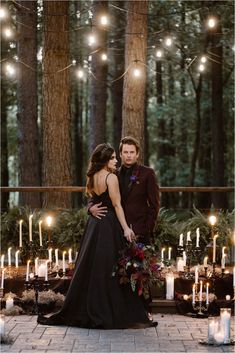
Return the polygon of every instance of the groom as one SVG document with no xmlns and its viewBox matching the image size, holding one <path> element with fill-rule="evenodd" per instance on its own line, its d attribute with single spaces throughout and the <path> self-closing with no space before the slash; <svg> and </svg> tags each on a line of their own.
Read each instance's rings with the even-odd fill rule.
<svg viewBox="0 0 235 353">
<path fill-rule="evenodd" d="M 122 204 L 124 211 L 127 223 L 133 230 L 137 238 L 138 242 L 142 242 L 146 245 L 150 244 L 151 239 L 153 236 L 153 231 L 159 210 L 160 204 L 159 188 L 154 170 L 144 165 L 138 164 L 138 160 L 140 147 L 139 143 L 134 137 L 126 136 L 120 141 L 119 151 L 122 164 L 117 173 L 119 180 Z M 101 203 L 93 205 L 91 201 L 88 206 L 89 212 L 95 217 L 100 218 L 106 215 L 107 210 Z M 145 306 L 149 306 L 149 303 L 145 303 Z"/>
</svg>

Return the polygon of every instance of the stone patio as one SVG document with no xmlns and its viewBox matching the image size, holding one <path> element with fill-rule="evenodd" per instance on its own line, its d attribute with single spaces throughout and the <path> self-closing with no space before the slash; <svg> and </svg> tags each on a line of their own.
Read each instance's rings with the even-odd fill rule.
<svg viewBox="0 0 235 353">
<path fill-rule="evenodd" d="M 61 326 L 46 326 L 38 325 L 36 321 L 36 316 L 25 316 L 5 317 L 6 327 L 6 333 L 10 335 L 14 341 L 12 345 L 1 345 L 1 352 L 28 353 L 32 352 L 47 353 L 52 352 L 56 353 L 71 352 L 104 352 L 121 353 L 136 352 L 140 353 L 145 352 L 164 353 L 162 352 L 174 353 L 183 352 L 198 353 L 211 352 L 215 353 L 230 352 L 234 352 L 234 346 L 204 346 L 198 343 L 201 339 L 205 339 L 207 335 L 207 319 L 194 319 L 186 316 L 166 314 L 155 314 L 153 318 L 159 322 L 157 328 L 152 328 L 135 330 L 131 329 L 125 330 L 92 330 Z M 231 332 L 234 338 L 234 320 L 233 320 Z"/>
</svg>

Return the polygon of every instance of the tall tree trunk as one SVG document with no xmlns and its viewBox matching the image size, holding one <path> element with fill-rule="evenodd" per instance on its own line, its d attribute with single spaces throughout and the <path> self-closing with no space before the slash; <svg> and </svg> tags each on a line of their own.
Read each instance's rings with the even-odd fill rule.
<svg viewBox="0 0 235 353">
<path fill-rule="evenodd" d="M 126 31 L 125 54 L 125 70 L 127 71 L 124 78 L 123 107 L 122 136 L 131 135 L 139 140 L 141 148 L 139 161 L 143 163 L 144 157 L 144 141 L 145 99 L 146 77 L 146 66 L 147 44 L 147 16 L 148 4 L 147 0 L 141 1 L 127 1 L 127 22 Z M 140 70 L 140 76 L 136 77 L 134 75 L 134 70 Z"/>
<path fill-rule="evenodd" d="M 69 1 L 44 1 L 44 45 L 43 68 L 43 185 L 67 186 L 71 185 L 72 180 L 71 175 L 71 149 L 70 128 L 71 121 L 70 116 L 69 93 L 69 72 L 66 68 L 69 64 L 68 18 Z M 53 193 L 45 193 L 44 202 L 44 206 L 48 208 L 71 208 L 71 194 L 55 192 Z"/>
<path fill-rule="evenodd" d="M 101 57 L 102 51 L 106 52 L 107 48 L 107 30 L 103 29 L 99 24 L 99 19 L 103 13 L 108 13 L 108 1 L 95 1 L 93 7 L 93 13 L 97 26 L 95 30 L 95 34 L 97 38 L 98 43 L 97 47 L 91 48 L 95 50 L 97 48 L 101 49 L 92 54 L 92 60 L 91 69 L 93 74 L 92 77 L 91 89 L 90 112 L 90 126 L 89 147 L 90 153 L 94 149 L 96 145 L 106 141 L 106 113 L 107 91 L 107 61 L 102 61 Z"/>
<path fill-rule="evenodd" d="M 6 91 L 6 83 L 4 79 L 4 77 L 1 82 L 1 186 L 8 186 L 9 184 L 8 162 L 8 149 L 7 142 L 8 144 L 7 125 L 7 112 Z M 9 198 L 9 194 L 7 191 L 6 193 L 2 193 L 1 198 L 1 212 L 7 211 Z"/>
<path fill-rule="evenodd" d="M 223 74 L 222 70 L 223 66 L 223 50 L 221 42 L 221 37 L 222 29 L 220 24 L 219 26 L 220 21 L 218 19 L 218 28 L 216 29 L 216 33 L 212 33 L 212 46 L 211 51 L 214 59 L 211 64 L 212 66 L 211 78 L 212 80 L 212 112 L 211 119 L 212 141 L 212 186 L 225 186 L 225 166 L 224 157 L 225 153 L 224 134 L 223 100 Z M 215 207 L 220 208 L 227 208 L 227 199 L 225 193 L 212 193 L 212 200 Z"/>
<path fill-rule="evenodd" d="M 37 2 L 33 1 L 20 1 L 19 4 L 23 6 L 17 6 L 18 42 L 18 53 L 19 61 L 25 64 L 20 66 L 19 75 L 17 83 L 18 112 L 17 116 L 18 120 L 19 138 L 19 185 L 24 186 L 37 186 L 41 185 L 40 174 L 41 167 L 39 153 L 39 135 L 37 121 Z M 33 208 L 37 208 L 41 206 L 40 193 L 22 193 L 20 196 L 20 204 L 29 206 Z"/>
</svg>

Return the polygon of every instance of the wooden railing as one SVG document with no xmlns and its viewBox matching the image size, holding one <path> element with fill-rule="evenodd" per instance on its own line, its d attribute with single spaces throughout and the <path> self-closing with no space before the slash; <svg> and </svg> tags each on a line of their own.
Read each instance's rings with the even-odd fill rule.
<svg viewBox="0 0 235 353">
<path fill-rule="evenodd" d="M 39 186 L 20 186 L 16 187 L 2 187 L 0 188 L 2 192 L 85 192 L 85 187 L 83 186 Z M 162 192 L 210 192 L 208 193 L 215 192 L 234 192 L 234 188 L 232 187 L 219 187 L 214 186 L 210 187 L 165 187 L 163 186 L 159 188 L 161 193 Z"/>
</svg>

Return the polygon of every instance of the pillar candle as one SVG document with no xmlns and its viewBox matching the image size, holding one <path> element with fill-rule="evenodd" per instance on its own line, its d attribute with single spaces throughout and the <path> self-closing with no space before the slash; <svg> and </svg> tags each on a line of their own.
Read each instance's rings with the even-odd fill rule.
<svg viewBox="0 0 235 353">
<path fill-rule="evenodd" d="M 161 251 L 161 260 L 163 263 L 164 259 L 164 256 L 165 248 L 162 248 Z"/>
<path fill-rule="evenodd" d="M 45 277 L 46 269 L 46 265 L 44 262 L 42 265 L 41 263 L 38 267 L 38 277 Z"/>
<path fill-rule="evenodd" d="M 209 304 L 209 283 L 206 283 L 206 304 Z"/>
<path fill-rule="evenodd" d="M 225 255 L 225 251 L 226 247 L 224 245 L 222 248 L 222 253 L 221 257 L 223 257 Z"/>
<path fill-rule="evenodd" d="M 207 264 L 208 257 L 206 257 L 208 256 L 204 257 L 203 265 L 204 267 L 208 267 L 208 262 Z"/>
<path fill-rule="evenodd" d="M 186 257 L 186 253 L 187 252 L 183 251 L 183 256 L 184 266 L 186 266 L 187 256 Z"/>
<path fill-rule="evenodd" d="M 29 218 L 29 240 L 31 243 L 32 239 L 32 221 L 33 215 L 30 215 Z"/>
<path fill-rule="evenodd" d="M 30 281 L 29 280 L 29 274 L 30 260 L 27 261 L 26 275 L 26 282 Z"/>
<path fill-rule="evenodd" d="M 35 259 L 35 275 L 39 276 L 38 275 L 38 262 L 39 258 L 37 256 Z"/>
<path fill-rule="evenodd" d="M 170 274 L 166 276 L 166 299 L 172 300 L 173 298 L 174 300 L 174 275 L 172 274 Z"/>
<path fill-rule="evenodd" d="M 220 313 L 220 320 L 221 328 L 224 333 L 224 343 L 228 343 L 230 339 L 230 325 L 231 313 L 231 309 L 221 308 Z"/>
<path fill-rule="evenodd" d="M 60 249 L 55 249 L 55 258 L 56 266 L 59 266 L 58 251 Z"/>
<path fill-rule="evenodd" d="M 8 298 L 7 296 L 6 303 L 6 310 L 7 310 L 11 309 L 14 305 L 13 298 L 9 296 Z"/>
<path fill-rule="evenodd" d="M 225 269 L 225 260 L 226 254 L 224 254 L 221 259 L 221 269 Z"/>
<path fill-rule="evenodd" d="M 195 284 L 193 284 L 192 291 L 192 304 L 195 304 Z"/>
<path fill-rule="evenodd" d="M 8 266 L 11 266 L 11 247 L 9 247 L 8 250 Z"/>
<path fill-rule="evenodd" d="M 168 260 L 171 260 L 171 253 L 172 249 L 170 246 L 168 249 Z"/>
<path fill-rule="evenodd" d="M 187 236 L 186 240 L 187 242 L 191 242 L 191 236 L 190 238 L 191 231 L 189 231 L 187 232 Z"/>
<path fill-rule="evenodd" d="M 49 260 L 46 261 L 45 272 L 45 281 L 48 281 L 48 264 Z"/>
<path fill-rule="evenodd" d="M 195 270 L 195 284 L 198 284 L 198 268 L 196 265 Z"/>
<path fill-rule="evenodd" d="M 65 259 L 66 251 L 63 251 L 62 265 L 63 269 L 63 273 L 65 273 Z"/>
<path fill-rule="evenodd" d="M 197 228 L 196 231 L 196 247 L 199 247 L 199 243 L 200 235 L 199 228 Z"/>
<path fill-rule="evenodd" d="M 178 258 L 177 265 L 177 271 L 184 272 L 184 265 L 185 267 L 184 260 L 182 258 Z"/>
<path fill-rule="evenodd" d="M 39 244 L 41 248 L 42 246 L 42 220 L 40 220 L 39 223 Z"/>
<path fill-rule="evenodd" d="M 218 236 L 219 235 L 215 235 L 213 238 L 213 263 L 217 262 L 216 261 L 216 239 Z"/>
<path fill-rule="evenodd" d="M 212 342 L 214 341 L 214 337 L 215 333 L 217 333 L 219 325 L 218 326 L 218 322 L 217 319 L 212 319 L 212 317 L 208 324 L 208 339 L 211 343 Z"/>
<path fill-rule="evenodd" d="M 5 255 L 3 255 L 5 254 L 1 255 L 1 267 L 3 270 L 4 266 L 4 261 Z"/>
<path fill-rule="evenodd" d="M 3 317 L 1 314 L 0 319 L 0 336 L 6 335 L 5 334 L 5 322 Z"/>
<path fill-rule="evenodd" d="M 203 282 L 201 280 L 200 282 L 200 286 L 199 299 L 200 303 L 202 300 L 202 286 Z"/>
<path fill-rule="evenodd" d="M 180 234 L 179 239 L 179 246 L 182 247 L 183 247 L 183 234 Z"/>
<path fill-rule="evenodd" d="M 68 261 L 70 263 L 72 263 L 72 249 L 69 249 L 68 254 L 68 258 L 69 256 Z"/>
<path fill-rule="evenodd" d="M 5 270 L 7 269 L 3 269 L 1 275 L 2 273 L 1 280 L 1 289 L 5 288 L 4 287 L 4 282 Z"/>
<path fill-rule="evenodd" d="M 19 266 L 19 251 L 18 249 L 15 253 L 15 267 L 18 268 Z"/>
<path fill-rule="evenodd" d="M 23 220 L 20 220 L 19 223 L 19 246 L 21 249 L 22 245 L 22 228 Z"/>
</svg>

